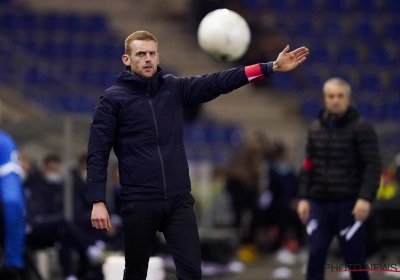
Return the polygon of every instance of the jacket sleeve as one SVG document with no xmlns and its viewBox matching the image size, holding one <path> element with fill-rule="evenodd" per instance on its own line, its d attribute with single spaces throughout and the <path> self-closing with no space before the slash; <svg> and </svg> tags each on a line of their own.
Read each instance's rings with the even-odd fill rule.
<svg viewBox="0 0 400 280">
<path fill-rule="evenodd" d="M 88 146 L 87 167 L 87 179 L 88 193 L 91 201 L 98 201 L 96 200 L 106 201 L 106 192 L 107 170 L 108 162 L 111 149 L 114 141 L 114 137 L 116 129 L 118 108 L 117 105 L 112 102 L 106 92 L 100 99 L 93 116 L 93 120 L 90 126 L 90 133 Z"/>
<path fill-rule="evenodd" d="M 298 196 L 300 199 L 304 199 L 308 198 L 309 192 L 309 190 L 311 186 L 311 182 L 313 169 L 313 164 L 312 149 L 310 132 L 309 130 L 306 146 L 306 157 L 302 164 L 300 171 L 299 180 L 299 185 Z"/>
<path fill-rule="evenodd" d="M 261 63 L 244 67 L 243 66 L 214 73 L 190 77 L 184 77 L 178 78 L 181 96 L 184 106 L 195 105 L 213 100 L 221 94 L 226 94 L 249 83 L 263 79 L 273 73 L 272 66 L 272 62 L 267 63 Z"/>
<path fill-rule="evenodd" d="M 356 147 L 363 166 L 362 182 L 361 187 L 359 193 L 359 197 L 367 200 L 371 202 L 375 200 L 377 191 L 379 187 L 380 182 L 380 178 L 382 170 L 382 162 L 379 150 L 378 138 L 376 133 L 372 125 L 368 123 L 362 122 L 360 126 L 356 129 Z"/>
</svg>

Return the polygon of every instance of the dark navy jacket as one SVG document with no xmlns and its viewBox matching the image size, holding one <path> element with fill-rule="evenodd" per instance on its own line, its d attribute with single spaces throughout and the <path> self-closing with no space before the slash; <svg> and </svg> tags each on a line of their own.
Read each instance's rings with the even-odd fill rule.
<svg viewBox="0 0 400 280">
<path fill-rule="evenodd" d="M 113 147 L 118 160 L 121 187 L 121 197 L 122 201 L 137 200 L 164 199 L 191 191 L 188 165 L 184 148 L 183 136 L 184 132 L 183 121 L 183 110 L 185 106 L 203 103 L 212 100 L 222 94 L 228 93 L 248 83 L 251 78 L 244 66 L 206 75 L 191 77 L 177 77 L 170 75 L 163 76 L 161 69 L 149 79 L 131 73 L 128 66 L 117 78 L 117 83 L 105 91 L 96 107 L 90 129 L 90 135 L 88 147 L 87 174 L 87 179 L 89 194 L 92 201 L 105 201 L 105 190 L 107 175 L 107 167 L 110 151 Z M 272 71 L 272 63 L 260 64 L 264 76 L 268 76 Z"/>
</svg>

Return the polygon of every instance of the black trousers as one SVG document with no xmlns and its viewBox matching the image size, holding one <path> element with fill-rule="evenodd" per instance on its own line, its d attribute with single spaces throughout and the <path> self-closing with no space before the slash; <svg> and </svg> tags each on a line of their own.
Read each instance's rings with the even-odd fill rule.
<svg viewBox="0 0 400 280">
<path fill-rule="evenodd" d="M 309 249 L 310 253 L 307 271 L 307 280 L 320 280 L 324 279 L 325 270 L 328 267 L 338 266 L 338 264 L 327 264 L 325 263 L 328 252 L 329 246 L 334 236 L 338 236 L 341 252 L 345 260 L 342 267 L 335 270 L 342 270 L 346 269 L 345 264 L 349 266 L 347 269 L 366 269 L 366 240 L 365 225 L 363 224 L 355 232 L 352 236 L 348 235 L 346 239 L 346 234 L 355 222 L 351 213 L 355 205 L 356 199 L 350 199 L 331 202 L 310 201 L 310 220 L 307 226 L 307 230 L 309 238 Z M 368 272 L 351 272 L 351 276 L 353 280 L 369 280 Z M 328 268 L 327 272 L 331 271 Z"/>
<path fill-rule="evenodd" d="M 124 243 L 125 261 L 124 280 L 145 280 L 147 275 L 148 264 L 157 231 L 163 232 L 165 238 L 175 264 L 177 273 L 178 280 L 196 280 L 201 279 L 201 259 L 200 244 L 197 224 L 193 206 L 195 201 L 193 197 L 189 192 L 181 195 L 169 198 L 165 200 L 155 200 L 123 202 L 121 213 L 123 222 L 122 226 Z"/>
</svg>

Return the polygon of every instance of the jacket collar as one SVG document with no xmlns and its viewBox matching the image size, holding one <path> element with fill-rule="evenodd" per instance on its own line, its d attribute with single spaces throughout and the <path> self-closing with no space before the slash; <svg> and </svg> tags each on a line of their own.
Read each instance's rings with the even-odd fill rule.
<svg viewBox="0 0 400 280">
<path fill-rule="evenodd" d="M 158 66 L 156 73 L 152 77 L 148 78 L 138 75 L 132 74 L 129 65 L 117 76 L 117 83 L 123 84 L 129 88 L 133 91 L 146 91 L 152 93 L 157 91 L 162 81 L 163 77 L 162 69 Z"/>
<path fill-rule="evenodd" d="M 352 106 L 351 105 L 343 116 L 337 119 L 334 119 L 330 113 L 325 109 L 321 110 L 319 114 L 318 118 L 324 126 L 329 127 L 335 126 L 336 127 L 342 127 L 349 123 L 350 123 L 361 118 L 361 116 L 359 112 L 355 107 Z"/>
</svg>

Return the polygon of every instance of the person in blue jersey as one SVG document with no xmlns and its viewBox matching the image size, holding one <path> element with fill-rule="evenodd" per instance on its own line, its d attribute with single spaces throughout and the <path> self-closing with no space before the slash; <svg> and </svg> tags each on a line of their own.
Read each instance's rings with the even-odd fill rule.
<svg viewBox="0 0 400 280">
<path fill-rule="evenodd" d="M 22 272 L 24 268 L 25 214 L 25 202 L 22 187 L 22 183 L 21 179 L 22 169 L 19 162 L 19 154 L 14 140 L 4 131 L 0 130 L 0 210 L 1 214 L 0 221 L 0 245 L 4 250 L 4 261 L 2 265 L 0 263 L 0 279 L 5 280 L 17 280 L 22 279 Z"/>
<path fill-rule="evenodd" d="M 87 165 L 87 179 L 89 194 L 93 204 L 91 220 L 93 227 L 100 229 L 109 229 L 111 222 L 106 206 L 106 191 L 107 169 L 110 151 L 112 146 L 118 159 L 121 189 L 121 210 L 125 260 L 124 280 L 146 279 L 148 264 L 157 230 L 163 233 L 175 263 L 178 279 L 201 279 L 201 266 L 200 243 L 196 218 L 193 208 L 194 199 L 190 192 L 191 188 L 188 165 L 183 142 L 183 111 L 185 107 L 210 101 L 222 94 L 228 93 L 251 82 L 258 81 L 276 72 L 286 72 L 295 68 L 305 60 L 309 52 L 307 48 L 301 47 L 289 53 L 289 45 L 280 53 L 276 61 L 235 68 L 215 73 L 191 77 L 176 77 L 172 75 L 165 75 L 159 66 L 158 40 L 148 31 L 136 31 L 125 39 L 125 54 L 121 57 L 126 69 L 117 78 L 116 84 L 104 92 L 95 110 L 90 128 Z"/>
</svg>

